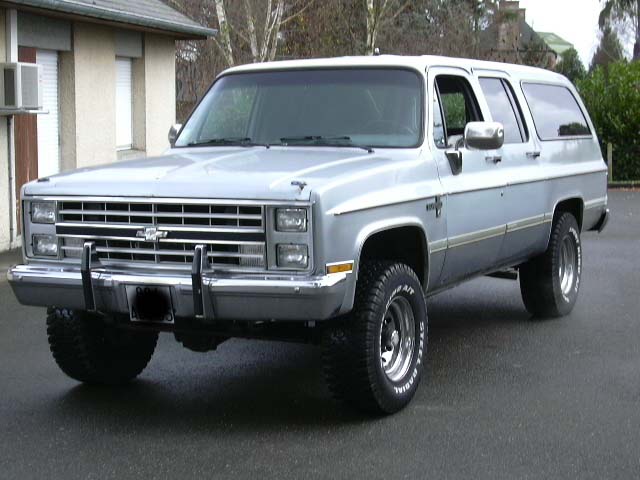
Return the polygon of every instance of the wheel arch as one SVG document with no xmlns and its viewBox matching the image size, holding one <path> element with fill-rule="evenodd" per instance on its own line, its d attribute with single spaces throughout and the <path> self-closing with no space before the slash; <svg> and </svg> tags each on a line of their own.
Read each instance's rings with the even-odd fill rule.
<svg viewBox="0 0 640 480">
<path fill-rule="evenodd" d="M 417 219 L 398 219 L 393 222 L 377 223 L 370 225 L 361 231 L 357 241 L 356 278 L 362 261 L 368 259 L 376 259 L 395 260 L 408 265 L 415 271 L 425 291 L 428 287 L 429 269 L 430 262 L 428 245 L 429 239 L 422 223 Z M 387 248 L 383 251 L 382 246 L 388 247 L 390 243 L 392 248 Z M 409 248 L 399 248 L 400 245 L 407 246 L 407 241 Z M 400 236 L 402 240 L 399 244 L 397 241 Z"/>
<path fill-rule="evenodd" d="M 569 213 L 573 215 L 576 220 L 581 232 L 583 227 L 584 207 L 584 201 L 582 197 L 578 195 L 572 195 L 557 201 L 554 207 L 553 214 L 553 219 L 554 223 L 559 214 L 564 213 Z"/>
</svg>

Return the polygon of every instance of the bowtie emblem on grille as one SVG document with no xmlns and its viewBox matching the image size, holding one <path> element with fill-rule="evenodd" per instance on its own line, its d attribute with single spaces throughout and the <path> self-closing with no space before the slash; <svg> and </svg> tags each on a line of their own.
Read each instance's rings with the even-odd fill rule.
<svg viewBox="0 0 640 480">
<path fill-rule="evenodd" d="M 146 227 L 145 229 L 136 232 L 136 237 L 144 238 L 148 242 L 157 242 L 161 239 L 165 238 L 169 235 L 167 231 L 161 231 L 157 229 L 159 228 L 153 227 Z"/>
</svg>

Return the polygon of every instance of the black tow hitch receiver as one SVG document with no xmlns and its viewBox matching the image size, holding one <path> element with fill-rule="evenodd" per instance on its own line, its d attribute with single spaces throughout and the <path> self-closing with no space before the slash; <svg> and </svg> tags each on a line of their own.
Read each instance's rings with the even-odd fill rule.
<svg viewBox="0 0 640 480">
<path fill-rule="evenodd" d="M 81 276 L 86 310 L 92 312 L 96 311 L 96 306 L 94 289 L 92 279 L 92 271 L 93 263 L 98 261 L 97 253 L 94 242 L 84 242 L 81 260 Z"/>
<path fill-rule="evenodd" d="M 194 308 L 194 314 L 197 319 L 210 320 L 214 318 L 213 309 L 209 302 L 206 301 L 203 290 L 203 272 L 209 268 L 209 264 L 206 245 L 197 245 L 195 248 L 192 266 L 192 285 Z"/>
</svg>

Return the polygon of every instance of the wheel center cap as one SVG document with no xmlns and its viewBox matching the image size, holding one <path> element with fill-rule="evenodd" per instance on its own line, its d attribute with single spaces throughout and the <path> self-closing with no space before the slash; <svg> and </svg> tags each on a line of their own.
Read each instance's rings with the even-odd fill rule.
<svg viewBox="0 0 640 480">
<path fill-rule="evenodd" d="M 394 330 L 390 337 L 389 341 L 390 345 L 391 346 L 395 349 L 398 345 L 400 341 L 400 339 L 399 334 L 397 330 Z"/>
</svg>

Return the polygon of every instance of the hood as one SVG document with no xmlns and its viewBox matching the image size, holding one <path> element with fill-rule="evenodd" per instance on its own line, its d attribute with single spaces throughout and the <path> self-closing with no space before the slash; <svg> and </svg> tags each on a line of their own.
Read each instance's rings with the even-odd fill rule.
<svg viewBox="0 0 640 480">
<path fill-rule="evenodd" d="M 309 200 L 311 191 L 340 177 L 359 170 L 388 164 L 392 160 L 387 156 L 354 148 L 276 147 L 214 147 L 208 148 L 174 149 L 164 156 L 110 164 L 103 166 L 81 169 L 49 177 L 47 181 L 38 181 L 27 184 L 24 191 L 26 195 L 125 196 L 172 198 L 176 197 L 263 200 Z M 307 184 L 304 189 L 291 185 L 291 181 L 303 181 Z"/>
</svg>

